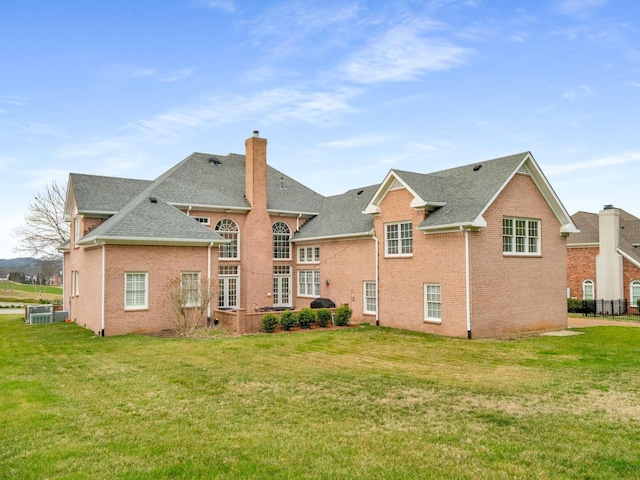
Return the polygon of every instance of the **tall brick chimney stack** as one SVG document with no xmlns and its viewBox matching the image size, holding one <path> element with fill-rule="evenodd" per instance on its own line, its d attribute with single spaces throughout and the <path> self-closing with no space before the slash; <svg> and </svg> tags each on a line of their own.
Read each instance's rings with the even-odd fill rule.
<svg viewBox="0 0 640 480">
<path fill-rule="evenodd" d="M 266 211 L 267 203 L 267 170 L 266 157 L 267 139 L 260 138 L 259 131 L 256 130 L 251 137 L 245 141 L 246 153 L 246 186 L 245 191 L 246 197 L 253 210 L 262 209 Z"/>
</svg>

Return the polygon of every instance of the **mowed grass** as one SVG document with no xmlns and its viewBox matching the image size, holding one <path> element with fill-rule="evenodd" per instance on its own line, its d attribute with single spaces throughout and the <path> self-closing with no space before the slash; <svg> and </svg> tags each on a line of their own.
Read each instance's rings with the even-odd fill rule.
<svg viewBox="0 0 640 480">
<path fill-rule="evenodd" d="M 43 300 L 55 303 L 62 303 L 63 288 L 58 286 L 37 286 L 17 283 L 10 281 L 0 281 L 0 301 L 8 302 L 39 303 Z"/>
<path fill-rule="evenodd" d="M 74 324 L 27 326 L 17 316 L 0 316 L 0 478 L 119 478 L 123 479 L 182 478 L 272 478 L 381 479 L 408 478 L 495 479 L 506 478 L 640 478 L 640 328 L 604 327 L 585 329 L 587 334 L 567 337 L 532 337 L 509 341 L 452 339 L 372 327 L 298 333 L 198 339 L 172 339 L 135 336 L 100 338 Z"/>
</svg>

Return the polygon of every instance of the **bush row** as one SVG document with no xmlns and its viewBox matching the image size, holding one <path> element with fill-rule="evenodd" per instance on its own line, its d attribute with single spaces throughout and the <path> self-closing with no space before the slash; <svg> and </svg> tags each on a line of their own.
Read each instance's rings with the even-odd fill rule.
<svg viewBox="0 0 640 480">
<path fill-rule="evenodd" d="M 308 329 L 315 324 L 322 328 L 327 327 L 332 318 L 332 312 L 327 308 L 322 308 L 315 310 L 307 307 L 302 309 L 298 312 L 287 310 L 282 313 L 279 319 L 274 313 L 268 313 L 263 316 L 261 320 L 262 324 L 262 332 L 271 333 L 275 331 L 279 325 L 282 330 L 287 331 L 297 326 L 303 329 Z M 352 313 L 351 308 L 346 304 L 335 309 L 334 318 L 335 325 L 340 326 L 345 326 L 349 323 Z"/>
</svg>

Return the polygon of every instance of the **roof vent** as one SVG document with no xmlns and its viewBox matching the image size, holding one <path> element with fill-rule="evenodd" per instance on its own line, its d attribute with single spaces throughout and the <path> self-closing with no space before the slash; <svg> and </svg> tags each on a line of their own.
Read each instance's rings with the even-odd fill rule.
<svg viewBox="0 0 640 480">
<path fill-rule="evenodd" d="M 611 204 L 606 204 L 608 205 L 604 205 L 604 210 L 609 210 L 614 209 L 614 206 Z"/>
<path fill-rule="evenodd" d="M 284 177 L 281 177 L 280 180 L 280 189 L 282 190 L 286 190 L 284 179 Z"/>
<path fill-rule="evenodd" d="M 475 172 L 481 169 L 482 165 L 480 164 L 473 166 L 473 171 Z"/>
<path fill-rule="evenodd" d="M 218 166 L 221 165 L 221 162 L 218 157 L 210 157 L 209 162 L 212 165 Z"/>
<path fill-rule="evenodd" d="M 361 189 L 362 190 L 358 190 L 356 193 L 358 197 L 359 196 L 365 191 Z"/>
<path fill-rule="evenodd" d="M 259 137 L 259 132 L 258 130 L 254 130 L 253 133 L 253 137 Z"/>
<path fill-rule="evenodd" d="M 153 196 L 148 198 L 151 203 L 157 203 L 157 197 Z"/>
</svg>

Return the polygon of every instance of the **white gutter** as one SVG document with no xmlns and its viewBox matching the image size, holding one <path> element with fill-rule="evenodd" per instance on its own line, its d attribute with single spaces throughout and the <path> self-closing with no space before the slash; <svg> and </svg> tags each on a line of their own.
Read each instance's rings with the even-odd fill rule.
<svg viewBox="0 0 640 480">
<path fill-rule="evenodd" d="M 617 248 L 617 253 L 637 267 L 640 268 L 640 263 L 632 257 L 630 256 L 619 248 Z"/>
<path fill-rule="evenodd" d="M 371 229 L 370 231 L 350 234 L 343 234 L 339 235 L 315 237 L 301 238 L 293 238 L 293 241 L 297 243 L 318 241 L 339 239 L 354 238 L 371 237 L 373 234 Z"/>
<path fill-rule="evenodd" d="M 101 302 L 101 336 L 104 336 L 105 328 L 105 292 L 106 270 L 106 247 L 104 243 L 102 245 L 102 269 Z"/>
<path fill-rule="evenodd" d="M 82 239 L 75 244 L 80 245 L 86 245 L 102 243 L 117 244 L 142 245 L 181 245 L 208 246 L 211 240 L 182 238 L 168 238 L 170 239 L 147 237 L 107 237 L 97 236 Z M 230 243 L 230 240 L 222 238 L 219 240 L 215 240 L 215 243 Z"/>
<path fill-rule="evenodd" d="M 375 242 L 375 280 L 376 298 L 375 302 L 376 312 L 375 316 L 376 318 L 376 326 L 379 326 L 379 241 L 375 234 L 375 230 L 374 232 L 373 238 Z"/>
<path fill-rule="evenodd" d="M 471 323 L 470 300 L 470 258 L 469 235 L 469 230 L 465 230 L 465 278 L 466 286 L 465 284 L 466 296 L 466 310 L 467 332 L 467 338 L 471 340 Z"/>
<path fill-rule="evenodd" d="M 211 294 L 210 296 L 211 288 L 211 250 L 214 244 L 215 243 L 211 242 L 208 247 L 207 271 L 207 289 L 208 287 L 207 295 L 209 298 L 207 309 L 207 323 L 211 322 L 210 321 L 211 315 Z"/>
</svg>

